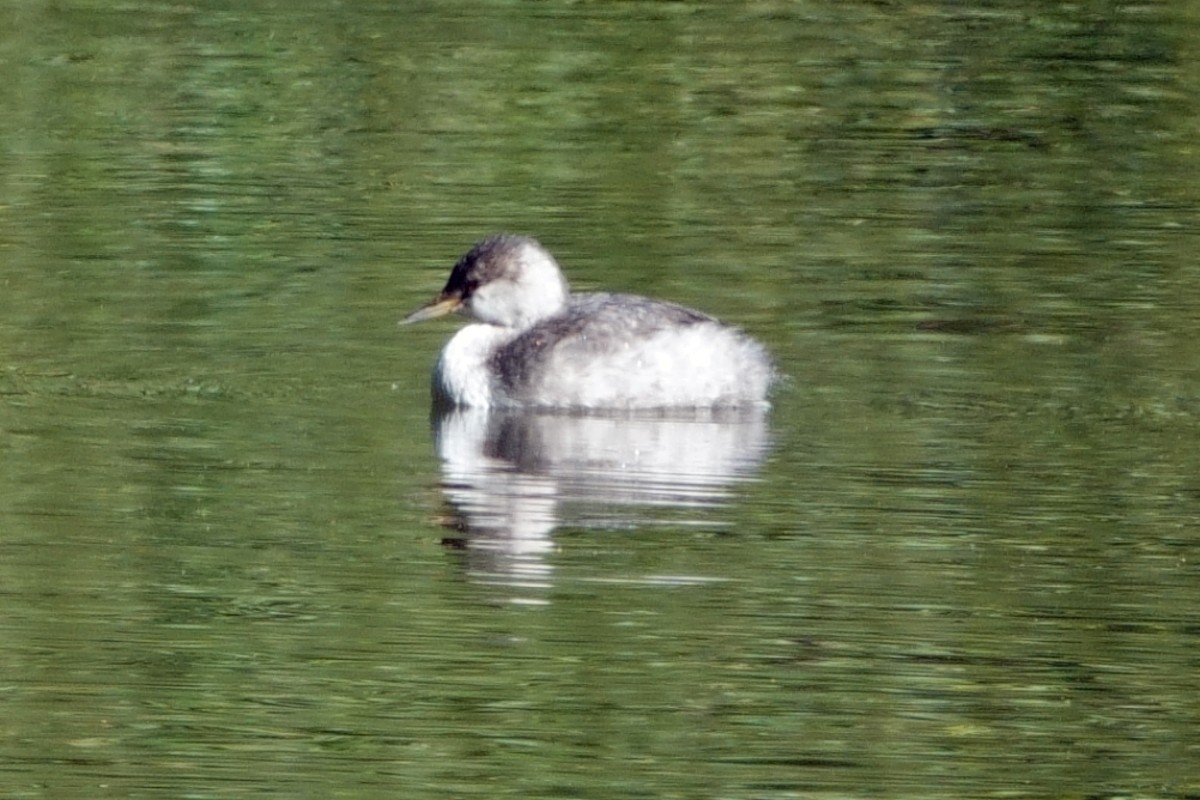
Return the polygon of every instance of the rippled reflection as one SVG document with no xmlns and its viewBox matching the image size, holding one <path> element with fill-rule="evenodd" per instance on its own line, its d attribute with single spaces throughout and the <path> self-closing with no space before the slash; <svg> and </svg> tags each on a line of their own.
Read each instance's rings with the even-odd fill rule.
<svg viewBox="0 0 1200 800">
<path fill-rule="evenodd" d="M 660 509 L 688 510 L 691 520 L 706 521 L 699 511 L 721 505 L 729 497 L 730 485 L 755 473 L 769 448 L 769 433 L 765 414 L 756 410 L 727 414 L 677 415 L 633 418 L 469 409 L 449 411 L 434 418 L 435 440 L 443 471 L 443 491 L 453 513 L 451 525 L 463 535 L 445 540 L 466 550 L 469 574 L 478 579 L 529 588 L 549 586 L 552 568 L 546 556 L 555 547 L 550 534 L 561 524 L 594 528 L 617 528 L 648 523 Z"/>
</svg>

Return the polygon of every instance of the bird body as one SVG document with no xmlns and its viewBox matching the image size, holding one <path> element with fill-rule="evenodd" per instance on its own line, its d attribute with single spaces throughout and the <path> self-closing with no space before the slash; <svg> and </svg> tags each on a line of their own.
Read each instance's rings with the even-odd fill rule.
<svg viewBox="0 0 1200 800">
<path fill-rule="evenodd" d="M 455 266 L 445 288 L 433 302 L 402 320 L 406 324 L 460 310 L 476 321 L 460 330 L 443 349 L 434 371 L 433 397 L 439 405 L 458 407 L 511 407 L 593 410 L 743 407 L 764 405 L 775 372 L 765 348 L 749 336 L 701 312 L 675 304 L 627 294 L 571 293 L 556 261 L 535 239 L 501 233 L 478 242 Z"/>
</svg>

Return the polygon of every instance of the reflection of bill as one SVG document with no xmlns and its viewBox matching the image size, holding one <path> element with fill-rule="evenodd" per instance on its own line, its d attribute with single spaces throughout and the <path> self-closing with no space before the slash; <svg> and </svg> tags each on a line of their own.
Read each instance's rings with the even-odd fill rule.
<svg viewBox="0 0 1200 800">
<path fill-rule="evenodd" d="M 731 484 L 753 476 L 770 446 L 765 413 L 748 411 L 645 417 L 616 417 L 462 409 L 443 413 L 434 419 L 435 440 L 443 471 L 443 492 L 454 513 L 454 527 L 463 533 L 446 541 L 468 550 L 470 570 L 476 578 L 531 587 L 548 584 L 551 570 L 544 555 L 554 547 L 550 535 L 559 524 L 597 528 L 630 527 L 653 523 L 672 510 L 686 509 L 692 519 L 697 509 L 722 505 L 728 500 Z"/>
</svg>

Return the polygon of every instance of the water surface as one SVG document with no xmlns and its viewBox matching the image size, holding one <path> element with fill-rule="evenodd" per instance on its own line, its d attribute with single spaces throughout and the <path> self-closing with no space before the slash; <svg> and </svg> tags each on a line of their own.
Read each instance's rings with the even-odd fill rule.
<svg viewBox="0 0 1200 800">
<path fill-rule="evenodd" d="M 1192 797 L 1200 793 L 1197 519 L 1200 515 L 1196 251 L 1196 4 L 986 6 L 813 3 L 269 4 L 101 3 L 11 4 L 0 16 L 0 436 L 0 794 L 9 798 L 196 797 Z M 430 419 L 428 372 L 454 321 L 398 330 L 394 323 L 438 290 L 455 258 L 495 229 L 534 233 L 558 256 L 576 288 L 640 292 L 703 308 L 763 339 L 785 373 L 768 417 L 752 420 Z"/>
</svg>

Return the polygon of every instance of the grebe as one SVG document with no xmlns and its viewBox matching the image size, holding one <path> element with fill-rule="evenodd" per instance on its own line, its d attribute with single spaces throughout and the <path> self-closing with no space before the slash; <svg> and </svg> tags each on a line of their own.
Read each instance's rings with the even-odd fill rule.
<svg viewBox="0 0 1200 800">
<path fill-rule="evenodd" d="M 762 407 L 775 372 L 764 346 L 743 333 L 691 308 L 638 296 L 606 293 L 571 293 L 557 262 L 536 239 L 497 233 L 477 243 L 456 263 L 444 288 L 432 302 L 404 318 L 400 324 L 409 324 L 459 311 L 476 321 L 457 332 L 442 351 L 433 374 L 434 401 L 442 407 L 517 407 L 579 410 Z"/>
</svg>

